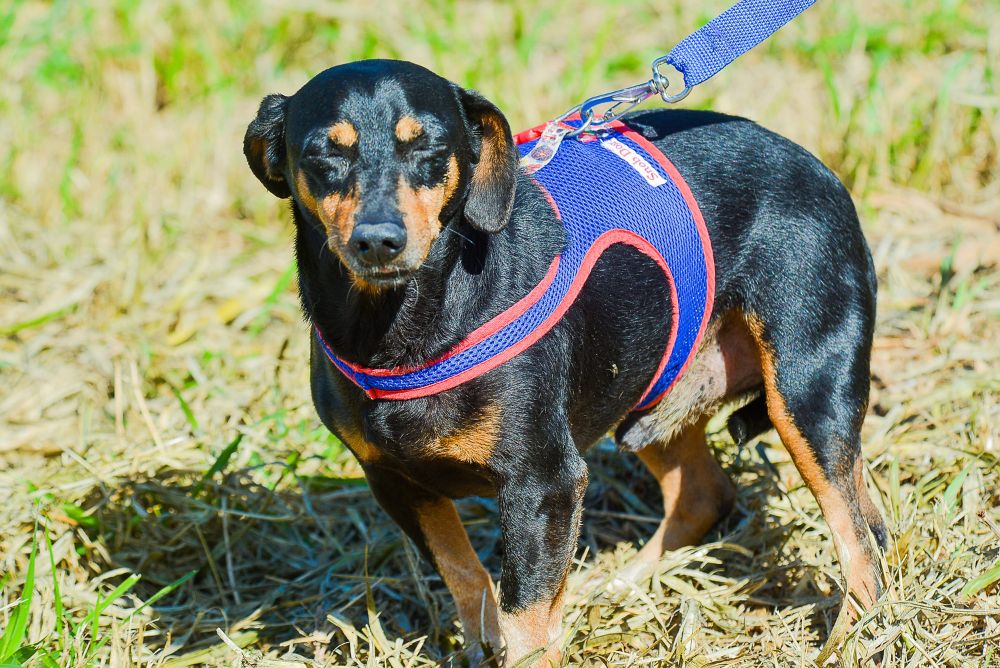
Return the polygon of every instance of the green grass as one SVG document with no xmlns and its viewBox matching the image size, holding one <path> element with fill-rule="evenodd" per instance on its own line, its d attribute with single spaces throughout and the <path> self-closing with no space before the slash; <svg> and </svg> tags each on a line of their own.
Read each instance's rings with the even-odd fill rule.
<svg viewBox="0 0 1000 668">
<path fill-rule="evenodd" d="M 242 135 L 263 94 L 292 92 L 325 67 L 363 57 L 397 57 L 417 61 L 497 102 L 517 130 L 552 117 L 591 94 L 644 80 L 650 62 L 727 2 L 459 2 L 311 3 L 294 8 L 272 2 L 12 1 L 0 7 L 0 465 L 0 589 L 0 662 L 31 666 L 432 665 L 463 660 L 461 632 L 443 585 L 371 499 L 356 461 L 317 421 L 308 391 L 308 337 L 298 310 L 288 208 L 265 193 L 243 163 Z M 990 0 L 821 3 L 692 94 L 681 106 L 744 114 L 801 143 L 833 168 L 855 195 L 880 275 L 880 310 L 873 362 L 873 394 L 863 436 L 871 481 L 897 541 L 884 566 L 894 593 L 836 645 L 848 667 L 882 648 L 886 666 L 987 666 L 1000 664 L 1000 380 L 1000 84 L 1000 3 Z M 667 555 L 649 586 L 615 597 L 583 586 L 591 578 L 608 576 L 650 533 L 658 511 L 654 485 L 633 461 L 600 448 L 589 458 L 592 480 L 562 641 L 569 665 L 808 666 L 827 637 L 841 599 L 830 534 L 774 434 L 740 452 L 714 422 L 710 441 L 739 487 L 736 512 L 700 546 Z M 496 573 L 498 548 L 494 503 L 475 499 L 460 504 L 476 549 Z"/>
</svg>

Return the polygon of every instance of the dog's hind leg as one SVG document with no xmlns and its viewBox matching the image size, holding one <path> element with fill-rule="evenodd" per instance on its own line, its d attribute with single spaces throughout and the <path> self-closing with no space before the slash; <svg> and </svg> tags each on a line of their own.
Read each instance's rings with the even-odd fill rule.
<svg viewBox="0 0 1000 668">
<path fill-rule="evenodd" d="M 665 551 L 698 543 L 714 524 L 729 513 L 735 497 L 733 484 L 715 459 L 705 440 L 705 428 L 708 418 L 704 417 L 686 428 L 668 443 L 655 441 L 635 453 L 659 482 L 663 500 L 664 516 L 654 534 L 618 575 L 619 579 L 629 582 L 636 582 L 647 576 Z"/>
<path fill-rule="evenodd" d="M 842 609 L 838 626 L 856 618 L 861 611 L 872 606 L 882 591 L 875 548 L 869 538 L 869 530 L 882 548 L 887 537 L 885 525 L 864 484 L 860 432 L 867 405 L 869 385 L 870 326 L 849 318 L 829 321 L 812 332 L 804 323 L 773 316 L 768 323 L 756 314 L 748 314 L 747 320 L 758 346 L 769 417 L 804 481 L 815 497 L 831 530 L 849 596 Z M 781 313 L 779 309 L 767 309 L 770 314 Z"/>
</svg>

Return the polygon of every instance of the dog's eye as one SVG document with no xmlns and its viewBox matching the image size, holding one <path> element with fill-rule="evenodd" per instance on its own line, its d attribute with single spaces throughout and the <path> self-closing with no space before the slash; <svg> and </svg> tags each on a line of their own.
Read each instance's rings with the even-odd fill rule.
<svg viewBox="0 0 1000 668">
<path fill-rule="evenodd" d="M 332 151 L 328 153 L 302 156 L 301 168 L 316 178 L 323 180 L 338 180 L 346 176 L 350 166 L 350 161 L 347 156 L 340 153 Z"/>
<path fill-rule="evenodd" d="M 449 153 L 445 147 L 425 141 L 421 141 L 422 137 L 405 145 L 400 146 L 399 151 L 400 157 L 413 164 L 427 165 L 425 164 L 435 165 L 443 160 Z"/>
<path fill-rule="evenodd" d="M 426 135 L 422 134 L 410 140 L 397 142 L 397 153 L 403 157 L 418 157 L 428 149 L 429 143 Z"/>
</svg>

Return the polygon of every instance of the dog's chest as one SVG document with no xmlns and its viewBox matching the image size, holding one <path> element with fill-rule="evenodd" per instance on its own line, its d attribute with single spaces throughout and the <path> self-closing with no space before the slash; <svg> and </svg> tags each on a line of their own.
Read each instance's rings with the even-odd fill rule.
<svg viewBox="0 0 1000 668">
<path fill-rule="evenodd" d="M 495 492 L 486 468 L 499 439 L 499 410 L 483 407 L 462 410 L 451 406 L 428 408 L 426 401 L 410 402 L 377 401 L 368 402 L 354 410 L 338 411 L 331 416 L 339 436 L 364 464 L 393 469 L 422 486 L 446 496 L 459 497 L 472 495 L 489 496 Z"/>
</svg>

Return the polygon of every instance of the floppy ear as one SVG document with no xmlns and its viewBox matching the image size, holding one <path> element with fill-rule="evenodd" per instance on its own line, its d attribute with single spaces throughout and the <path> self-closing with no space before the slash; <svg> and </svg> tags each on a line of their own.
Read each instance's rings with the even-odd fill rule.
<svg viewBox="0 0 1000 668">
<path fill-rule="evenodd" d="M 509 221 L 513 206 L 518 166 L 518 155 L 507 120 L 496 106 L 474 91 L 459 89 L 459 98 L 471 126 L 471 139 L 476 159 L 463 214 L 471 226 L 481 231 L 492 233 L 501 230 Z"/>
<path fill-rule="evenodd" d="M 244 140 L 244 154 L 253 173 L 271 193 L 280 198 L 288 198 L 291 194 L 290 189 L 280 169 L 285 154 L 284 137 L 285 113 L 289 97 L 278 94 L 272 94 L 263 98 L 256 117 L 248 126 Z"/>
</svg>

